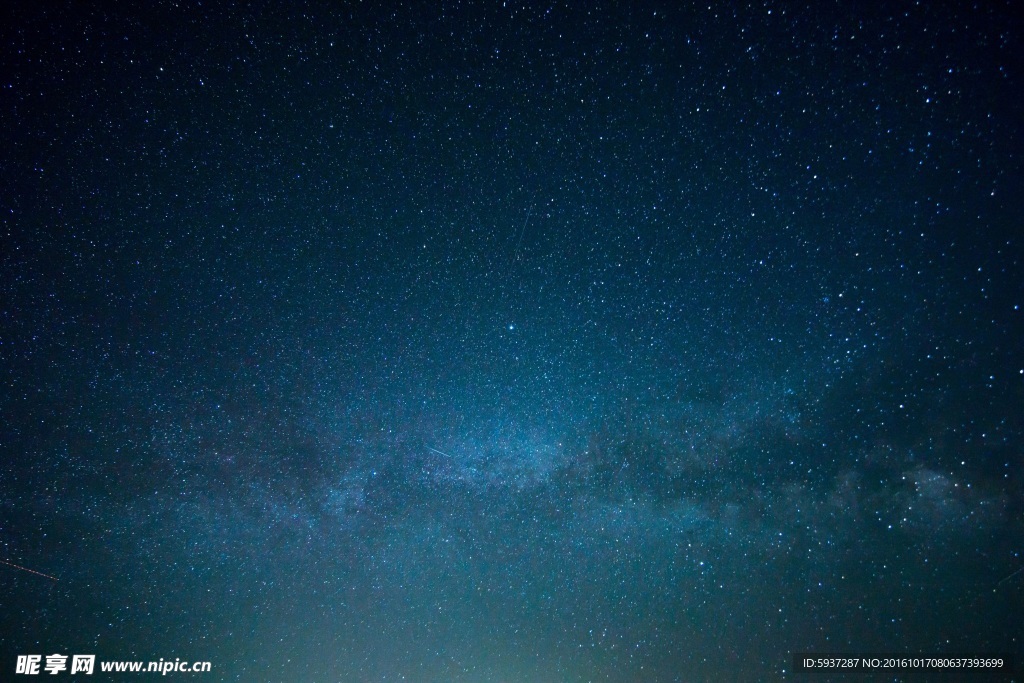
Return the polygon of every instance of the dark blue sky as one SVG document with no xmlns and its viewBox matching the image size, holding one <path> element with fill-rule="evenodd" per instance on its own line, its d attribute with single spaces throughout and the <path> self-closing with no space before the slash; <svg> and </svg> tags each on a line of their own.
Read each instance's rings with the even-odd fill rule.
<svg viewBox="0 0 1024 683">
<path fill-rule="evenodd" d="M 0 560 L 56 576 L 56 582 L 0 564 L 0 668 L 9 670 L 17 654 L 94 653 L 105 659 L 210 659 L 216 681 L 608 681 L 772 680 L 792 677 L 792 651 L 1021 652 L 1020 606 L 1024 560 L 1024 281 L 1021 276 L 1022 26 L 1010 3 L 631 4 L 157 3 L 145 8 L 13 3 L 0 24 Z"/>
</svg>

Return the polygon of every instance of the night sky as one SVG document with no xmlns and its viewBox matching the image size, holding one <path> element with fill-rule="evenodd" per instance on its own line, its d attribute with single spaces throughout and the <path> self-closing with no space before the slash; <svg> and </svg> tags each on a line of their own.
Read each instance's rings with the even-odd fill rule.
<svg viewBox="0 0 1024 683">
<path fill-rule="evenodd" d="M 0 563 L 0 678 L 11 678 L 16 654 L 91 653 L 101 658 L 211 660 L 214 672 L 188 680 L 425 682 L 809 680 L 792 669 L 792 652 L 1024 652 L 1024 407 L 1024 28 L 1013 2 L 895 2 L 721 3 L 323 3 L 6 3 L 0 19 L 0 560 L 56 577 L 57 581 Z"/>
</svg>

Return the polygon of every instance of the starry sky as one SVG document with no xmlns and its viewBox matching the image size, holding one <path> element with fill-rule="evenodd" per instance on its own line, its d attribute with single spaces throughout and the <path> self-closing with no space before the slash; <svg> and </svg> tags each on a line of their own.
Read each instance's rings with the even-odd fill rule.
<svg viewBox="0 0 1024 683">
<path fill-rule="evenodd" d="M 145 7 L 59 2 L 5 4 L 0 36 L 0 559 L 56 577 L 57 581 L 0 564 L 0 667 L 13 672 L 15 654 L 94 653 L 102 658 L 211 660 L 216 681 L 661 681 L 793 679 L 793 651 L 1023 652 L 1024 540 L 1024 328 L 1022 146 L 1024 27 L 1011 2 L 582 3 L 444 2 L 146 3 Z"/>
</svg>

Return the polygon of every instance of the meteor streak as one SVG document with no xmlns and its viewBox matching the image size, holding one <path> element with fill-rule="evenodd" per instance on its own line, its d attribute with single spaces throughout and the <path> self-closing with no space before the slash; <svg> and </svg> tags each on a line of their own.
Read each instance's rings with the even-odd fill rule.
<svg viewBox="0 0 1024 683">
<path fill-rule="evenodd" d="M 1015 571 L 998 582 L 997 586 L 998 586 L 1009 580 L 1024 571 L 1024 565 Z"/>
<path fill-rule="evenodd" d="M 443 456 L 448 458 L 452 458 L 453 457 L 448 454 L 443 452 L 429 446 L 426 446 L 427 449 L 435 453 Z"/>
<path fill-rule="evenodd" d="M 37 575 L 51 580 L 55 582 L 59 580 L 56 577 L 31 569 L 9 562 L 5 560 L 0 560 L 0 563 L 4 564 L 17 569 Z"/>
</svg>

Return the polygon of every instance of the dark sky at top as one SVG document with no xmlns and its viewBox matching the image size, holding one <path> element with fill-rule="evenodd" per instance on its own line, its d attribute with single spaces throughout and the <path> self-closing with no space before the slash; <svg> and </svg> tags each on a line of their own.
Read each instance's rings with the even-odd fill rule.
<svg viewBox="0 0 1024 683">
<path fill-rule="evenodd" d="M 1012 2 L 896 3 L 577 3 L 152 3 L 97 6 L 63 2 L 6 5 L 0 33 L 0 559 L 58 577 L 56 582 L 0 564 L 0 670 L 7 679 L 17 654 L 94 653 L 103 658 L 212 660 L 211 681 L 625 681 L 768 680 L 792 677 L 792 651 L 1021 652 L 1024 549 L 1024 239 L 1022 26 Z"/>
</svg>

